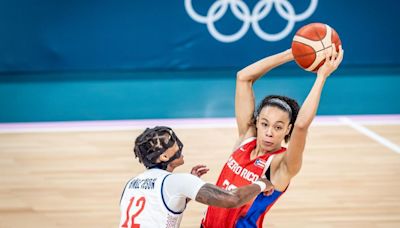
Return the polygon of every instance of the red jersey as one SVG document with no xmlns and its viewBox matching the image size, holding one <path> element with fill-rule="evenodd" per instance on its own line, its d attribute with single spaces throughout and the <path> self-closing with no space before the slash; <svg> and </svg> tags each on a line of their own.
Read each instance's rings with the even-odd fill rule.
<svg viewBox="0 0 400 228">
<path fill-rule="evenodd" d="M 256 146 L 256 138 L 254 138 L 249 142 L 244 144 L 234 151 L 224 166 L 218 179 L 216 185 L 227 190 L 251 184 L 262 176 L 269 167 L 273 157 L 276 154 L 285 152 L 287 148 L 283 148 L 273 153 L 266 154 L 259 156 L 252 160 L 249 158 L 252 151 Z M 202 226 L 205 228 L 214 228 L 251 227 L 262 227 L 263 220 L 266 213 L 283 192 L 275 190 L 273 194 L 269 196 L 265 196 L 262 192 L 252 201 L 240 207 L 228 209 L 211 206 L 208 207 L 205 217 L 202 221 Z"/>
</svg>

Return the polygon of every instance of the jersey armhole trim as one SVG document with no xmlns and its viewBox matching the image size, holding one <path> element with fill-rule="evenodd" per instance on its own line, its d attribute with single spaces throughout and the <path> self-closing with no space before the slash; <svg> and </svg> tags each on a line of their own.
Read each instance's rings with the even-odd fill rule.
<svg viewBox="0 0 400 228">
<path fill-rule="evenodd" d="M 164 182 L 167 177 L 171 175 L 172 174 L 167 174 L 169 175 L 166 175 L 163 179 L 161 186 L 161 197 L 164 205 L 166 209 L 170 212 L 174 214 L 179 214 L 183 213 L 184 209 L 185 210 L 186 206 L 185 204 L 185 209 L 184 207 L 183 211 L 179 212 L 176 212 L 170 209 L 167 205 L 164 198 L 163 194 L 163 190 Z"/>
<path fill-rule="evenodd" d="M 121 195 L 119 204 L 121 205 L 121 202 L 126 189 L 128 185 L 134 178 L 131 178 L 125 185 L 124 189 Z"/>
<path fill-rule="evenodd" d="M 241 147 L 242 147 L 247 144 L 254 140 L 255 139 L 257 138 L 255 137 L 251 137 L 244 139 L 235 149 L 234 147 L 234 151 L 235 151 Z"/>
</svg>

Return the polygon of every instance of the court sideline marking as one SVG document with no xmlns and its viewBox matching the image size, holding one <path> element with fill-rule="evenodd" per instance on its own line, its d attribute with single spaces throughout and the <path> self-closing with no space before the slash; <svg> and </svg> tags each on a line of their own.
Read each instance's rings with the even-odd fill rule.
<svg viewBox="0 0 400 228">
<path fill-rule="evenodd" d="M 142 130 L 148 127 L 159 126 L 169 126 L 175 129 L 184 129 L 193 128 L 197 129 L 212 128 L 236 128 L 236 123 L 235 118 L 187 118 L 185 119 L 153 119 L 131 120 L 90 121 L 75 121 L 53 122 L 9 123 L 0 123 L 0 134 L 15 133 L 31 133 L 66 132 L 82 132 L 105 131 L 138 130 Z M 399 146 L 381 136 L 366 128 L 365 125 L 387 125 L 391 126 L 396 125 L 400 125 L 400 114 L 393 114 L 391 115 L 361 115 L 339 116 L 317 116 L 311 125 L 316 126 L 337 126 L 344 125 L 349 126 L 394 151 L 400 154 L 400 150 Z"/>
<path fill-rule="evenodd" d="M 130 130 L 141 130 L 150 127 L 163 125 L 178 129 L 197 128 L 197 129 L 208 128 L 236 128 L 236 122 L 235 118 L 186 118 L 182 119 L 150 119 L 128 120 L 112 120 L 90 121 L 69 121 L 47 122 L 28 122 L 6 123 L 0 123 L 0 133 L 12 133 L 57 132 L 90 131 L 107 131 Z M 339 119 L 344 117 L 363 125 L 400 125 L 400 115 L 363 115 L 341 116 L 317 116 L 311 126 L 331 126 L 348 125 Z"/>
<path fill-rule="evenodd" d="M 188 118 L 186 119 L 154 119 L 132 120 L 89 121 L 75 121 L 53 122 L 12 123 L 0 123 L 0 134 L 15 133 L 68 132 L 116 131 L 125 130 L 142 130 L 147 127 L 160 126 L 169 126 L 175 129 L 180 129 L 195 128 L 199 129 L 204 128 L 236 128 L 236 123 L 235 118 Z M 340 116 L 317 116 L 311 125 L 318 126 L 335 126 L 346 125 L 351 127 L 363 134 L 380 143 L 390 149 L 400 154 L 400 147 L 394 143 L 361 125 L 400 125 L 400 115 L 396 114 L 392 115 L 362 115 Z"/>
<path fill-rule="evenodd" d="M 383 137 L 365 127 L 351 120 L 350 118 L 346 117 L 339 117 L 339 120 L 344 123 L 361 133 L 367 136 L 383 145 L 392 150 L 400 154 L 400 147 Z"/>
</svg>

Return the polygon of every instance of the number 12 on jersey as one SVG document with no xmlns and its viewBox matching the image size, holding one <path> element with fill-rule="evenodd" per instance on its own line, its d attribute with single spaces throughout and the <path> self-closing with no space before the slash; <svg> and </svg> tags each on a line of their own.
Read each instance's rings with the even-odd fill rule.
<svg viewBox="0 0 400 228">
<path fill-rule="evenodd" d="M 135 198 L 136 197 L 132 197 L 130 200 L 130 202 L 127 208 L 126 215 L 126 219 L 124 223 L 123 223 L 121 227 L 124 228 L 128 228 L 129 217 L 130 218 L 131 216 L 131 224 L 130 228 L 140 228 L 140 224 L 135 224 L 134 220 L 143 210 L 146 202 L 145 197 L 141 197 L 136 201 L 134 209 L 138 208 L 139 209 L 135 213 L 130 216 L 129 213 L 131 210 L 132 205 L 134 204 Z"/>
</svg>

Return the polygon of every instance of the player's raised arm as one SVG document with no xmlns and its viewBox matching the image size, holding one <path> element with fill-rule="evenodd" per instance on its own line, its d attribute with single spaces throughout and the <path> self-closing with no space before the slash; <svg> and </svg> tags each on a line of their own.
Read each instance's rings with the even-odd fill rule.
<svg viewBox="0 0 400 228">
<path fill-rule="evenodd" d="M 325 63 L 319 68 L 315 82 L 312 88 L 302 106 L 299 112 L 296 122 L 295 122 L 290 143 L 288 147 L 286 155 L 283 161 L 286 165 L 289 176 L 293 176 L 297 174 L 301 168 L 303 151 L 305 146 L 307 131 L 313 120 L 316 114 L 318 108 L 321 95 L 325 82 L 331 73 L 335 71 L 340 64 L 343 58 L 343 51 L 340 45 L 338 55 L 336 51 L 334 43 L 332 49 L 332 56 L 327 51 L 325 54 L 326 56 Z"/>
<path fill-rule="evenodd" d="M 236 87 L 235 104 L 235 111 L 236 119 L 238 127 L 239 139 L 238 144 L 245 138 L 252 136 L 253 135 L 245 136 L 248 132 L 255 108 L 255 101 L 253 89 L 252 87 L 254 82 L 261 77 L 266 73 L 272 69 L 276 67 L 289 61 L 293 60 L 291 49 L 285 51 L 262 59 L 244 68 L 237 73 Z"/>
</svg>

